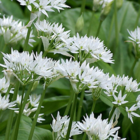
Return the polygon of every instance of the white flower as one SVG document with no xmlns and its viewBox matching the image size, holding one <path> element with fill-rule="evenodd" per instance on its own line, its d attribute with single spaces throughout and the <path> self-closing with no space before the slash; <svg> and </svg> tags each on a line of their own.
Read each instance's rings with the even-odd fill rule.
<svg viewBox="0 0 140 140">
<path fill-rule="evenodd" d="M 111 89 L 107 89 L 104 93 L 108 96 L 114 96 L 116 92 L 117 93 L 118 93 L 117 90 L 117 85 L 114 90 L 113 86 Z"/>
<path fill-rule="evenodd" d="M 3 96 L 0 94 L 0 110 L 4 110 L 9 109 L 15 110 L 15 108 L 13 108 L 16 104 L 15 105 L 15 100 L 14 102 L 10 102 L 9 98 L 9 94 L 6 98 L 6 96 L 1 97 Z"/>
<path fill-rule="evenodd" d="M 37 1 L 34 3 L 34 5 L 38 10 L 39 11 L 43 13 L 44 15 L 48 16 L 47 12 L 45 11 L 54 11 L 50 8 L 52 8 L 50 4 L 50 1 L 49 0 L 45 1 L 43 0 L 39 0 L 39 4 Z"/>
<path fill-rule="evenodd" d="M 76 61 L 72 61 L 72 59 L 68 60 L 68 59 L 65 61 L 62 59 L 60 64 L 57 63 L 57 66 L 55 68 L 57 71 L 58 72 L 62 75 L 68 78 L 73 79 L 71 80 L 76 82 L 77 81 L 77 77 L 80 71 L 80 63 Z"/>
<path fill-rule="evenodd" d="M 129 38 L 131 41 L 139 45 L 137 46 L 140 46 L 140 28 L 138 27 L 133 31 L 129 31 L 128 29 L 129 36 L 130 34 Z"/>
<path fill-rule="evenodd" d="M 25 6 L 26 5 L 29 10 L 32 11 L 32 7 L 31 4 L 32 4 L 36 1 L 34 0 L 16 0 L 20 2 L 20 6 L 21 5 Z"/>
<path fill-rule="evenodd" d="M 34 107 L 38 107 L 39 103 L 39 102 L 41 95 L 33 94 L 29 96 L 29 100 L 31 105 Z"/>
<path fill-rule="evenodd" d="M 101 119 L 102 115 L 98 116 L 97 120 L 96 118 L 95 118 L 93 113 L 89 116 L 91 117 L 85 116 L 87 117 L 84 117 L 83 123 L 79 122 L 78 121 L 78 125 L 79 129 L 80 129 L 88 135 L 89 139 L 93 140 L 92 139 L 92 137 L 96 137 L 97 139 L 104 140 L 108 138 L 114 134 L 119 128 L 120 127 L 112 128 L 112 123 L 108 123 L 108 119 L 104 120 Z"/>
<path fill-rule="evenodd" d="M 65 4 L 66 2 L 66 0 L 51 0 L 51 6 L 59 11 L 62 10 L 64 9 L 62 8 L 68 8 L 70 7 Z"/>
<path fill-rule="evenodd" d="M 128 112 L 128 117 L 131 121 L 133 124 L 133 119 L 132 118 L 133 116 L 138 117 L 140 117 L 140 115 L 139 115 L 136 113 L 132 111 L 136 111 L 138 108 L 135 103 L 130 109 L 127 107 L 126 108 L 127 114 Z"/>
<path fill-rule="evenodd" d="M 39 114 L 37 120 L 38 123 L 43 123 L 41 122 L 46 120 L 40 116 L 45 115 L 43 113 L 41 114 Z M 35 118 L 35 115 L 34 116 Z"/>
<path fill-rule="evenodd" d="M 2 93 L 6 93 L 10 85 L 10 82 L 8 78 L 7 80 L 4 76 L 1 80 L 0 78 L 0 92 Z M 13 90 L 11 88 L 10 93 L 13 93 Z"/>
<path fill-rule="evenodd" d="M 0 35 L 3 35 L 5 42 L 6 43 L 16 43 L 20 41 L 22 45 L 23 45 L 26 38 L 28 29 L 25 27 L 24 26 L 22 22 L 18 20 L 19 21 L 15 21 L 13 18 L 13 16 L 12 16 L 5 18 L 5 16 L 2 17 L 4 18 L 0 18 Z M 32 30 L 30 36 L 29 41 L 29 45 L 32 46 L 32 44 L 30 43 L 35 42 L 32 38 L 34 37 L 32 33 Z"/>
<path fill-rule="evenodd" d="M 115 104 L 120 105 L 127 103 L 129 101 L 124 101 L 125 97 L 126 99 L 127 94 L 126 94 L 122 96 L 122 92 L 121 89 L 118 95 L 118 97 L 114 94 L 113 96 L 115 100 L 115 101 L 111 103 Z"/>
<path fill-rule="evenodd" d="M 59 132 L 62 128 L 63 123 L 68 120 L 68 116 L 61 117 L 59 111 L 57 114 L 56 120 L 52 115 L 53 119 L 51 126 L 53 130 L 53 132 Z"/>
<path fill-rule="evenodd" d="M 121 139 L 118 135 L 118 130 L 115 135 L 112 135 L 115 137 L 108 139 L 111 140 L 126 140 L 126 138 Z"/>
<path fill-rule="evenodd" d="M 91 56 L 91 58 L 95 58 L 97 60 L 101 59 L 102 60 L 107 63 L 113 63 L 112 56 L 114 55 L 109 51 L 111 50 L 106 50 L 108 49 L 104 46 L 103 42 L 102 42 L 97 38 L 90 37 L 89 39 L 86 35 L 84 37 L 80 37 L 78 33 L 77 32 L 77 36 L 75 36 L 69 39 L 68 41 L 67 48 L 68 48 L 70 52 L 75 53 L 79 53 L 80 51 L 84 52 L 84 55 L 89 55 L 89 59 Z"/>
<path fill-rule="evenodd" d="M 57 9 L 59 11 L 64 9 L 62 8 L 66 8 L 70 7 L 65 4 L 66 0 L 56 0 L 58 1 L 54 0 L 16 0 L 20 2 L 20 5 L 27 6 L 27 8 L 31 11 L 36 12 L 40 12 L 46 15 L 47 17 L 48 15 L 47 11 L 48 12 L 53 12 L 54 10 L 52 9 Z"/>
<path fill-rule="evenodd" d="M 43 55 L 41 51 L 39 55 L 35 54 L 37 55 L 34 55 L 34 57 L 35 59 L 32 66 L 30 66 L 29 70 L 30 68 L 30 72 L 31 71 L 42 77 L 49 78 L 55 77 L 56 75 L 53 70 L 54 67 L 56 62 L 49 58 L 43 58 Z"/>
<path fill-rule="evenodd" d="M 37 110 L 37 108 L 36 107 L 32 108 L 29 107 L 29 101 L 25 106 L 24 111 L 23 109 L 23 114 L 27 116 L 31 116 L 29 115 Z M 19 110 L 18 110 L 16 111 L 15 112 L 15 113 L 19 113 Z"/>
<path fill-rule="evenodd" d="M 21 102 L 22 96 L 21 97 L 18 93 L 16 101 L 20 106 Z"/>
</svg>

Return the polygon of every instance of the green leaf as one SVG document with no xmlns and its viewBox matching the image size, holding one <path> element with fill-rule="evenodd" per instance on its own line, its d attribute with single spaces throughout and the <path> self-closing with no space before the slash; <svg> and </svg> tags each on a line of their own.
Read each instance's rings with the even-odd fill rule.
<svg viewBox="0 0 140 140">
<path fill-rule="evenodd" d="M 41 105 L 45 107 L 41 109 L 41 113 L 42 112 L 45 114 L 50 114 L 64 107 L 68 104 L 69 98 L 69 96 L 58 96 L 54 97 L 48 98 L 43 101 L 43 105 Z"/>
<path fill-rule="evenodd" d="M 111 97 L 108 96 L 102 92 L 100 96 L 100 99 L 106 104 L 111 107 L 113 107 L 113 106 L 112 102 Z"/>
<path fill-rule="evenodd" d="M 24 16 L 20 7 L 18 4 L 10 0 L 0 0 L 2 1 L 1 8 L 5 13 L 9 15 L 13 15 L 15 17 L 20 19 L 24 18 Z"/>
<path fill-rule="evenodd" d="M 28 117 L 26 116 L 22 116 L 20 123 L 19 129 L 18 138 L 17 140 L 27 140 L 29 135 L 32 124 L 32 120 Z M 35 129 L 32 140 L 53 140 L 51 131 L 41 128 L 37 127 L 35 127 Z M 4 138 L 4 136 L 0 136 L 0 140 L 3 140 Z"/>
<path fill-rule="evenodd" d="M 134 69 L 134 76 L 136 80 L 137 78 L 137 82 L 140 82 L 140 62 L 139 60 L 136 64 L 135 68 Z"/>
<path fill-rule="evenodd" d="M 127 118 L 129 117 L 125 117 L 123 118 L 122 127 L 122 131 L 123 135 L 122 133 L 123 137 L 126 137 L 129 130 L 132 124 L 130 120 L 130 119 Z"/>
<path fill-rule="evenodd" d="M 18 140 L 23 140 L 28 139 L 28 138 L 32 124 L 30 118 L 26 117 L 27 116 L 22 116 L 22 118 L 20 124 L 19 131 Z M 52 133 L 48 130 L 43 129 L 41 128 L 35 127 L 34 135 L 33 136 L 32 140 L 45 140 L 49 139 L 47 140 L 52 140 Z"/>
</svg>

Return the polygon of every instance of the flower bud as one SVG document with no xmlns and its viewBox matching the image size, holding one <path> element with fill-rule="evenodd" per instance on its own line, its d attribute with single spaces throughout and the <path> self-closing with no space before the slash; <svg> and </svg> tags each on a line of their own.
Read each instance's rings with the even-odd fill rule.
<svg viewBox="0 0 140 140">
<path fill-rule="evenodd" d="M 39 81 L 35 81 L 31 90 L 32 91 L 37 88 L 37 87 L 39 83 Z"/>
<path fill-rule="evenodd" d="M 102 9 L 103 7 L 101 14 L 100 20 L 103 21 L 109 13 L 110 12 L 113 1 L 107 2 L 105 1 L 103 4 Z"/>
<path fill-rule="evenodd" d="M 122 7 L 123 1 L 124 0 L 116 0 L 116 4 L 118 10 L 119 9 Z"/>
<path fill-rule="evenodd" d="M 102 14 L 107 16 L 111 9 L 112 4 L 112 0 L 111 2 L 104 2 L 102 12 Z"/>
<path fill-rule="evenodd" d="M 101 92 L 101 88 L 98 87 L 98 88 L 92 90 L 92 94 L 93 100 L 98 100 L 98 99 L 100 96 Z"/>
<path fill-rule="evenodd" d="M 97 11 L 102 4 L 103 2 L 103 0 L 93 0 L 93 11 Z"/>
<path fill-rule="evenodd" d="M 84 25 L 84 20 L 82 15 L 77 19 L 76 24 L 76 26 L 75 27 L 77 32 L 79 32 L 83 29 Z"/>
</svg>

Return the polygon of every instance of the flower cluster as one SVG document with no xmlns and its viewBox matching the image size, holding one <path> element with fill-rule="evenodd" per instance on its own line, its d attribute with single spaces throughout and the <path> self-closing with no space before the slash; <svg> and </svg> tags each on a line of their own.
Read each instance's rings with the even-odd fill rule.
<svg viewBox="0 0 140 140">
<path fill-rule="evenodd" d="M 85 116 L 87 117 L 84 117 L 83 123 L 79 122 L 77 122 L 78 126 L 78 128 L 84 132 L 88 135 L 89 140 L 97 139 L 102 140 L 106 140 L 110 137 L 112 137 L 110 136 L 114 137 L 114 133 L 116 133 L 116 132 L 119 128 L 120 127 L 112 128 L 112 123 L 110 123 L 112 122 L 108 123 L 108 119 L 102 120 L 102 116 L 101 114 L 96 118 L 95 118 L 93 113 L 89 116 L 91 117 Z M 118 136 L 117 138 L 119 138 Z"/>
<path fill-rule="evenodd" d="M 53 121 L 51 125 L 52 128 L 54 133 L 56 133 L 55 138 L 55 139 L 60 140 L 62 139 L 60 138 L 66 138 L 66 136 L 67 132 L 70 119 L 69 120 L 68 116 L 61 117 L 59 111 L 57 114 L 56 120 L 53 116 Z M 82 134 L 81 133 L 81 132 L 77 126 L 76 122 L 74 122 L 73 121 L 72 126 L 70 133 L 70 137 L 74 135 Z"/>
<path fill-rule="evenodd" d="M 62 27 L 62 23 L 59 27 L 59 25 L 54 23 L 52 24 L 48 23 L 50 22 L 42 21 L 37 21 L 35 24 L 36 29 L 44 34 L 43 36 L 40 36 L 42 39 L 45 51 L 50 52 L 59 53 L 68 56 L 72 56 L 69 54 L 74 54 L 78 55 L 79 60 L 82 62 L 88 58 L 89 60 L 93 62 L 97 60 L 102 60 L 107 63 L 113 63 L 112 56 L 113 56 L 111 52 L 104 46 L 103 42 L 101 42 L 99 38 L 95 38 L 91 37 L 89 38 L 85 35 L 84 37 L 80 37 L 78 33 L 77 32 L 77 36 L 71 37 L 70 36 L 69 31 L 64 31 L 64 28 Z"/>
<path fill-rule="evenodd" d="M 133 31 L 129 31 L 128 29 L 129 36 L 130 34 L 129 38 L 131 41 L 137 44 L 138 44 L 139 48 L 140 46 L 140 28 L 138 27 Z"/>
<path fill-rule="evenodd" d="M 117 76 L 112 75 L 110 78 L 111 83 L 112 81 L 112 86 L 110 87 L 113 87 L 109 89 L 104 91 L 104 93 L 108 96 L 114 97 L 113 98 L 113 99 L 112 103 L 117 106 L 121 106 L 122 104 L 126 104 L 128 101 L 125 100 L 127 96 L 128 95 L 123 93 L 126 92 L 136 92 L 140 91 L 139 85 L 136 80 L 132 80 L 134 79 L 127 77 L 129 76 L 124 76 L 124 74 L 121 78 L 119 75 Z M 137 114 L 132 112 L 135 111 L 138 109 L 138 105 L 137 107 L 135 103 L 129 110 L 127 106 L 126 109 L 127 114 L 128 112 L 128 116 L 133 123 L 132 116 L 140 117 L 139 115 L 135 115 Z M 139 100 L 139 98 L 137 98 L 137 103 Z M 122 90 L 119 89 L 124 89 Z"/>
<path fill-rule="evenodd" d="M 23 114 L 30 117 L 32 114 L 32 113 L 36 112 L 37 108 L 38 110 L 39 101 L 41 96 L 36 94 L 31 94 L 29 97 L 28 102 L 27 102 L 23 111 Z M 19 106 L 21 105 L 22 101 L 22 96 L 18 95 L 17 98 L 17 100 L 16 101 Z M 44 114 L 39 114 L 39 116 L 37 122 L 41 123 L 41 122 L 45 120 L 45 118 L 44 120 L 41 116 Z M 19 111 L 17 110 L 14 112 L 19 113 Z"/>
<path fill-rule="evenodd" d="M 44 46 L 44 50 L 48 52 L 49 51 L 57 49 L 56 50 L 58 51 L 53 51 L 57 53 L 58 53 L 67 51 L 65 47 L 66 45 L 67 39 L 68 39 L 70 35 L 69 32 L 71 31 L 64 31 L 64 27 L 63 29 L 62 24 L 60 25 L 57 23 L 56 25 L 55 23 L 51 24 L 48 22 L 47 23 L 45 19 L 44 21 L 37 21 L 35 24 L 36 29 L 42 33 L 43 31 L 43 36 L 40 36 L 43 42 Z"/>
<path fill-rule="evenodd" d="M 25 27 L 24 26 L 22 22 L 18 20 L 19 21 L 14 20 L 13 17 L 14 16 L 7 17 L 7 19 L 4 15 L 3 18 L 0 18 L 0 36 L 1 34 L 4 38 L 4 40 L 6 44 L 13 43 L 17 43 L 19 41 L 22 43 L 20 44 L 24 44 L 27 34 L 28 29 Z M 32 44 L 30 43 L 35 42 L 32 38 L 34 37 L 32 33 L 33 32 L 31 32 L 29 40 L 29 45 L 32 46 Z"/>
<path fill-rule="evenodd" d="M 9 97 L 9 95 L 5 96 L 2 96 L 0 93 L 0 110 L 4 110 L 9 109 L 15 110 L 15 108 L 12 108 L 16 105 L 16 101 L 10 102 Z"/>
<path fill-rule="evenodd" d="M 66 0 L 56 0 L 58 1 L 54 0 L 45 0 L 47 1 L 41 0 L 16 0 L 21 3 L 20 4 L 20 5 L 27 6 L 28 9 L 33 12 L 38 12 L 42 13 L 47 16 L 48 16 L 48 13 L 46 12 L 53 12 L 55 8 L 56 9 L 59 11 L 64 9 L 62 8 L 66 8 L 70 7 L 65 4 Z"/>
<path fill-rule="evenodd" d="M 85 61 L 80 67 L 80 63 L 76 61 L 72 61 L 72 59 L 68 60 L 65 60 L 67 61 L 61 60 L 61 63 L 57 63 L 56 67 L 55 68 L 58 73 L 64 77 L 68 78 L 70 81 L 75 92 L 78 93 L 83 89 L 84 89 L 88 88 L 90 92 L 93 89 L 97 88 L 108 89 L 110 85 L 109 77 L 108 74 L 104 74 L 103 71 L 102 71 L 96 67 L 97 68 L 92 67 L 91 69 L 88 63 L 87 65 Z"/>
<path fill-rule="evenodd" d="M 6 93 L 10 85 L 10 83 L 9 79 L 7 79 L 4 77 L 0 79 L 0 92 L 2 93 Z M 12 90 L 11 88 L 10 93 L 13 93 L 13 89 Z"/>
<path fill-rule="evenodd" d="M 5 63 L 5 65 L 1 64 L 0 65 L 1 66 L 7 69 L 6 71 L 8 76 L 8 72 L 10 71 L 22 84 L 27 84 L 28 82 L 36 80 L 38 77 L 38 81 L 41 77 L 47 78 L 51 78 L 51 79 L 57 75 L 54 72 L 53 68 L 56 62 L 51 59 L 47 58 L 42 58 L 42 52 L 38 55 L 33 53 L 33 51 L 30 55 L 29 52 L 24 52 L 20 53 L 17 51 L 12 49 L 11 52 L 11 54 L 4 54 L 3 52 L 4 57 L 3 59 Z"/>
<path fill-rule="evenodd" d="M 91 37 L 89 38 L 85 35 L 84 37 L 80 37 L 78 33 L 76 34 L 78 35 L 71 38 L 70 37 L 67 44 L 67 48 L 68 48 L 70 52 L 75 54 L 80 53 L 78 54 L 82 56 L 78 56 L 82 58 L 88 57 L 86 58 L 93 58 L 93 63 L 96 60 L 100 60 L 100 59 L 107 63 L 113 63 L 112 56 L 113 56 L 111 52 L 109 51 L 111 50 L 106 50 L 108 49 L 104 46 L 103 42 L 102 42 L 97 38 Z"/>
<path fill-rule="evenodd" d="M 72 123 L 72 127 L 70 133 L 70 137 L 74 135 L 77 135 L 83 133 L 81 132 L 85 132 L 88 136 L 89 140 L 97 139 L 101 140 L 105 140 L 112 137 L 116 139 L 121 137 L 118 137 L 118 131 L 119 127 L 113 128 L 112 123 L 108 123 L 108 119 L 102 120 L 102 115 L 99 115 L 97 119 L 95 118 L 93 113 L 92 113 L 89 118 L 88 116 L 84 117 L 84 119 L 83 123 L 79 122 L 74 122 Z M 56 139 L 60 140 L 61 138 L 65 138 L 66 136 L 67 131 L 68 127 L 69 120 L 68 116 L 61 117 L 59 113 L 58 111 L 56 119 L 53 116 L 53 121 L 51 125 L 53 132 L 57 134 L 55 135 L 54 133 L 55 138 Z M 113 134 L 117 133 L 116 134 L 116 135 Z M 124 138 L 123 140 L 125 140 Z"/>
</svg>

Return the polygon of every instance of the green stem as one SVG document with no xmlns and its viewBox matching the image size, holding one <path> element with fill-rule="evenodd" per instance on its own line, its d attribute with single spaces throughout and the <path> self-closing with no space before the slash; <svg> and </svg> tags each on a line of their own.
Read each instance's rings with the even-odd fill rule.
<svg viewBox="0 0 140 140">
<path fill-rule="evenodd" d="M 137 27 L 140 16 L 140 9 L 135 23 L 134 29 Z"/>
<path fill-rule="evenodd" d="M 31 90 L 33 86 L 34 82 L 32 83 L 31 83 L 26 94 L 25 95 L 22 105 L 22 111 L 21 109 L 22 113 L 24 109 L 27 102 L 27 100 L 29 96 L 29 95 L 31 92 Z"/>
<path fill-rule="evenodd" d="M 87 59 L 90 54 L 89 52 L 80 63 L 80 65 Z"/>
<path fill-rule="evenodd" d="M 112 32 L 111 32 L 113 27 L 114 19 L 115 18 L 114 13 L 111 21 L 109 32 L 108 39 L 107 47 L 108 46 L 109 46 L 110 39 Z"/>
<path fill-rule="evenodd" d="M 114 112 L 116 108 L 114 105 L 109 116 L 108 122 L 110 122 L 111 119 Z"/>
<path fill-rule="evenodd" d="M 83 101 L 84 97 L 84 91 L 86 90 L 83 90 L 81 94 L 80 100 L 78 108 L 77 121 L 81 120 L 80 119 L 82 108 Z"/>
<path fill-rule="evenodd" d="M 7 91 L 5 96 L 7 97 L 11 89 L 12 85 L 10 84 Z"/>
<path fill-rule="evenodd" d="M 96 104 L 96 100 L 93 100 L 93 103 L 92 108 L 90 113 L 94 112 L 95 106 Z"/>
<path fill-rule="evenodd" d="M 12 125 L 13 120 L 14 110 L 10 110 L 9 118 L 8 121 L 6 129 L 5 140 L 9 140 L 10 132 Z M 17 95 L 19 88 L 20 84 L 21 83 L 17 82 L 14 92 L 13 98 L 12 101 L 15 101 L 17 97 Z"/>
<path fill-rule="evenodd" d="M 85 140 L 87 135 L 86 134 L 85 132 L 82 139 L 83 140 Z"/>
<path fill-rule="evenodd" d="M 97 32 L 96 31 L 96 36 L 95 36 L 96 38 L 99 34 L 101 27 L 103 21 L 101 20 L 100 20 Z"/>
<path fill-rule="evenodd" d="M 17 140 L 19 127 L 20 121 L 20 119 L 22 115 L 22 103 L 25 89 L 25 86 L 23 86 L 22 95 L 21 103 L 18 116 L 17 117 L 16 121 L 13 132 L 12 133 L 12 138 L 11 139 L 13 140 Z"/>
<path fill-rule="evenodd" d="M 76 109 L 77 98 L 78 94 L 74 94 L 74 100 L 71 111 L 70 120 L 67 133 L 66 138 L 66 140 L 69 140 L 70 133 L 73 119 L 74 115 L 75 107 Z"/>
<path fill-rule="evenodd" d="M 80 15 L 82 15 L 83 11 L 84 13 L 85 8 L 86 0 L 82 0 L 82 3 Z"/>
<path fill-rule="evenodd" d="M 136 56 L 133 64 L 129 73 L 129 77 L 133 77 L 133 71 L 136 64 L 138 60 L 138 58 Z"/>
<path fill-rule="evenodd" d="M 89 37 L 92 25 L 94 24 L 92 24 L 93 20 L 94 12 L 92 12 L 92 14 L 89 26 L 87 34 L 88 38 Z"/>
<path fill-rule="evenodd" d="M 68 115 L 72 101 L 73 101 L 74 94 L 72 93 L 71 93 L 69 101 L 66 109 L 64 113 L 64 115 Z"/>
<path fill-rule="evenodd" d="M 29 29 L 28 30 L 25 42 L 24 46 L 23 50 L 24 48 L 24 51 L 27 51 L 27 48 L 29 40 L 31 30 L 31 26 L 27 28 Z"/>
<path fill-rule="evenodd" d="M 40 53 L 42 42 L 41 38 L 39 41 L 39 44 L 37 49 L 38 55 Z"/>
<path fill-rule="evenodd" d="M 41 106 L 43 102 L 45 95 L 47 87 L 46 85 L 45 88 L 41 96 L 41 97 L 38 108 L 36 112 L 34 120 L 30 131 L 30 136 L 29 134 L 28 140 L 32 140 L 32 138 L 36 124 L 38 117 L 38 116 L 40 112 Z"/>
<path fill-rule="evenodd" d="M 115 17 L 115 29 L 116 43 L 116 48 L 118 45 L 119 37 L 118 26 L 117 13 L 117 0 L 113 1 L 116 3 L 114 3 L 115 7 L 115 13 L 114 11 Z"/>
<path fill-rule="evenodd" d="M 5 44 L 1 52 L 3 52 L 4 53 L 6 49 L 7 44 Z M 1 53 L 0 57 L 0 61 L 1 60 L 3 55 Z"/>
</svg>

